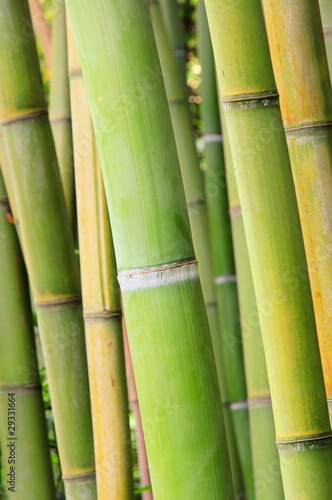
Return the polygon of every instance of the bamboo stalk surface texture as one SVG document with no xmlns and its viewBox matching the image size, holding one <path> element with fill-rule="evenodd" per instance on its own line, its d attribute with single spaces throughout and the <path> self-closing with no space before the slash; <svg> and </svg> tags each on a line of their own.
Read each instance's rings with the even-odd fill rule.
<svg viewBox="0 0 332 500">
<path fill-rule="evenodd" d="M 280 93 L 280 105 L 287 138 L 306 252 L 319 341 L 331 421 L 332 415 L 332 230 L 332 92 L 318 0 L 297 0 L 291 3 L 264 0 L 266 23 L 277 86 Z"/>
<path fill-rule="evenodd" d="M 2 0 L 0 11 L 0 62 L 1 66 L 0 85 L 0 114 L 8 160 L 5 178 L 10 179 L 10 194 L 14 193 L 23 250 L 37 311 L 38 321 L 49 384 L 61 465 L 66 488 L 67 500 L 79 498 L 86 500 L 96 499 L 92 428 L 84 332 L 82 315 L 79 273 L 72 235 L 57 166 L 55 149 L 48 117 L 34 38 L 25 35 L 27 24 L 31 23 L 27 0 Z"/>
<path fill-rule="evenodd" d="M 207 0 L 206 4 L 218 75 L 221 97 L 240 197 L 266 357 L 283 482 L 286 498 L 331 498 L 330 478 L 332 467 L 332 440 L 311 295 L 303 242 L 286 140 L 282 122 L 268 44 L 262 8 L 260 0 L 252 0 L 236 9 L 229 7 L 227 0 L 214 1 Z"/>
<path fill-rule="evenodd" d="M 122 329 L 122 317 L 119 285 L 117 281 L 117 271 L 109 219 L 99 160 L 89 107 L 78 56 L 70 24 L 68 24 L 69 67 L 75 160 L 75 178 L 77 197 L 77 208 L 83 305 L 91 397 L 96 463 L 98 500 L 128 500 L 134 498 L 134 490 L 128 408 L 128 402 Z"/>
<path fill-rule="evenodd" d="M 4 488 L 10 500 L 17 498 L 55 500 L 55 492 L 44 408 L 39 377 L 27 275 L 4 184 L 0 173 L 0 272 L 1 278 L 0 301 L 0 428 L 5 476 Z M 8 397 L 8 393 L 15 395 L 12 399 Z M 12 426 L 8 427 L 9 416 Z"/>
<path fill-rule="evenodd" d="M 70 221 L 74 232 L 76 231 L 76 217 L 75 186 L 73 156 L 73 146 L 71 116 L 70 103 L 70 94 L 68 72 L 67 39 L 66 30 L 66 9 L 64 0 L 54 2 L 54 15 L 52 31 L 52 65 L 50 89 L 50 107 L 49 111 L 51 124 L 55 145 L 60 174 L 64 192 L 66 204 Z"/>
<path fill-rule="evenodd" d="M 188 216 L 171 122 L 147 4 L 128 0 L 101 0 L 97 10 L 93 0 L 67 3 L 81 63 L 99 150 L 111 222 L 129 340 L 141 412 L 153 490 L 155 499 L 175 498 L 188 499 L 193 498 L 230 499 L 234 497 L 217 375 L 208 323 L 193 250 Z"/>
</svg>

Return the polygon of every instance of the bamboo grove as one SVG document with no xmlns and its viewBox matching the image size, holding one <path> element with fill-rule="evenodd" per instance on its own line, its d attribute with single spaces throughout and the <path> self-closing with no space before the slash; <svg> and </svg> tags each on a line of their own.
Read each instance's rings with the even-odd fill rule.
<svg viewBox="0 0 332 500">
<path fill-rule="evenodd" d="M 331 500 L 332 485 L 332 55 L 332 2 L 323 0 L 0 0 L 0 499 L 13 500 Z"/>
</svg>

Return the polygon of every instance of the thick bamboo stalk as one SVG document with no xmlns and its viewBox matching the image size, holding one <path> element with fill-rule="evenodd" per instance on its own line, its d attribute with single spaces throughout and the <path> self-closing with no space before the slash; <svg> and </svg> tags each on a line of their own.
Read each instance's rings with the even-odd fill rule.
<svg viewBox="0 0 332 500">
<path fill-rule="evenodd" d="M 71 28 L 68 23 L 69 68 L 75 159 L 75 178 L 77 197 L 78 230 L 80 247 L 80 264 L 82 283 L 83 308 L 85 325 L 95 449 L 98 500 L 125 500 L 134 498 L 134 489 L 128 407 L 128 396 L 126 380 L 124 350 L 122 332 L 122 317 L 119 286 L 117 282 L 117 272 L 110 225 L 98 154 L 88 102 L 79 61 Z M 84 143 L 84 153 L 81 148 Z"/>
<path fill-rule="evenodd" d="M 227 130 L 224 119 L 222 121 L 223 141 L 229 203 L 229 211 L 231 219 L 238 287 L 241 323 L 248 394 L 248 399 L 254 475 L 254 483 L 256 500 L 282 500 L 284 496 L 280 470 L 280 465 L 278 453 L 275 443 L 275 430 L 265 357 L 262 339 L 253 280 L 243 222 L 241 208 Z"/>
<path fill-rule="evenodd" d="M 234 498 L 218 383 L 209 329 L 193 250 L 189 223 L 176 149 L 158 57 L 146 2 L 134 2 L 130 0 L 100 1 L 96 10 L 94 0 L 67 3 L 81 63 L 99 149 L 115 247 L 128 334 L 140 406 L 153 490 L 156 499 L 173 498 Z"/>
<path fill-rule="evenodd" d="M 48 376 L 59 451 L 68 500 L 76 498 L 96 499 L 92 430 L 84 332 L 81 308 L 81 295 L 78 266 L 61 183 L 58 176 L 54 144 L 45 106 L 45 101 L 34 38 L 24 38 L 24 27 L 29 19 L 29 9 L 26 0 L 5 0 L 1 2 L 0 17 L 1 70 L 0 83 L 0 114 L 8 160 L 5 177 L 10 177 L 11 189 L 14 193 L 21 239 L 37 312 L 43 351 Z M 24 43 L 12 45 L 13 38 L 24 39 Z"/>
<path fill-rule="evenodd" d="M 179 5 L 177 0 L 159 0 L 166 31 L 167 32 L 171 48 L 178 72 L 185 94 L 188 95 L 187 76 L 187 71 L 186 66 L 187 62 L 186 51 L 186 42 L 183 27 L 179 15 Z"/>
<path fill-rule="evenodd" d="M 47 66 L 49 70 L 51 70 L 52 62 L 52 42 L 51 29 L 45 17 L 42 6 L 38 0 L 28 0 L 29 4 L 33 28 L 38 37 L 40 44 Z"/>
<path fill-rule="evenodd" d="M 231 448 L 233 477 L 237 494 L 243 489 L 242 481 L 236 470 L 239 466 L 239 457 L 244 475 L 248 480 L 248 489 L 252 474 L 249 430 L 248 409 L 246 405 L 246 390 L 241 339 L 241 333 L 239 328 L 237 296 L 232 282 L 220 283 L 219 276 L 214 281 L 213 259 L 211 251 L 208 212 L 205 198 L 203 181 L 200 170 L 186 93 L 183 89 L 173 57 L 158 2 L 154 0 L 150 2 L 151 18 L 164 77 L 166 90 L 179 158 L 192 233 L 195 252 L 198 260 L 203 293 L 210 323 L 210 328 L 214 345 L 222 399 L 225 407 L 230 403 L 233 424 L 232 428 L 227 428 Z M 234 449 L 233 434 L 235 430 L 238 452 Z M 225 421 L 231 425 L 231 420 Z M 237 320 L 232 321 L 235 315 Z M 216 289 L 213 281 L 217 283 Z M 229 412 L 228 408 L 224 411 Z"/>
<path fill-rule="evenodd" d="M 332 421 L 332 263 L 331 257 L 332 241 L 332 156 L 332 92 L 318 0 L 298 0 L 290 4 L 264 0 L 267 29 L 277 85 L 280 93 L 280 103 L 288 144 L 307 258 L 319 341 L 331 421 Z"/>
<path fill-rule="evenodd" d="M 141 489 L 151 484 L 150 474 L 149 471 L 146 451 L 140 411 L 136 386 L 130 352 L 128 338 L 126 328 L 124 314 L 122 323 L 123 329 L 124 344 L 126 367 L 126 371 L 128 387 L 128 397 L 135 420 L 136 427 L 135 430 L 138 464 L 140 475 L 140 481 Z M 152 490 L 146 490 L 141 493 L 142 497 L 142 500 L 153 500 L 153 495 Z"/>
<path fill-rule="evenodd" d="M 319 0 L 319 4 L 321 13 L 325 43 L 326 47 L 327 57 L 329 66 L 330 78 L 332 74 L 332 5 L 330 0 Z"/>
<path fill-rule="evenodd" d="M 3 448 L 3 464 L 6 476 L 4 487 L 9 499 L 20 498 L 32 499 L 39 498 L 55 500 L 55 491 L 42 395 L 36 359 L 36 351 L 27 276 L 4 184 L 0 173 L 0 272 L 1 276 L 0 305 L 0 431 Z M 14 398 L 9 398 L 7 394 L 14 394 Z M 8 402 L 14 401 L 14 408 Z M 8 428 L 9 418 L 12 426 Z"/>
<path fill-rule="evenodd" d="M 75 185 L 73 155 L 73 145 L 71 115 L 70 104 L 70 94 L 68 72 L 67 39 L 66 34 L 66 9 L 64 0 L 54 3 L 54 16 L 52 28 L 52 37 L 53 41 L 52 46 L 52 67 L 50 89 L 50 106 L 49 110 L 51 126 L 54 139 L 61 179 L 63 187 L 67 209 L 74 233 L 76 229 L 76 216 Z"/>
<path fill-rule="evenodd" d="M 199 58 L 202 69 L 201 95 L 202 99 L 201 108 L 203 136 L 205 147 L 206 170 L 205 175 L 205 190 L 208 202 L 209 218 L 216 273 L 226 285 L 230 280 L 237 294 L 235 278 L 237 280 L 245 366 L 248 395 L 251 448 L 253 464 L 253 470 L 245 476 L 249 482 L 247 489 L 254 488 L 256 500 L 264 499 L 268 493 L 270 499 L 283 499 L 283 492 L 278 455 L 275 443 L 275 433 L 264 351 L 257 314 L 257 308 L 242 217 L 234 174 L 227 133 L 222 135 L 218 103 L 218 97 L 213 52 L 204 3 L 200 0 L 198 7 Z M 239 321 L 239 311 L 233 307 L 233 321 Z M 273 468 L 273 472 L 266 482 L 264 474 Z M 227 162 L 227 183 L 224 156 L 224 148 Z M 233 256 L 232 233 L 234 244 L 235 255 Z M 236 277 L 235 272 L 234 257 L 236 264 Z M 229 213 L 232 217 L 232 227 Z"/>
<path fill-rule="evenodd" d="M 332 440 L 310 288 L 300 224 L 286 140 L 284 133 L 260 0 L 251 0 L 246 8 L 229 8 L 228 2 L 207 0 L 206 4 L 218 74 L 222 102 L 241 203 L 266 357 L 283 482 L 286 498 L 331 498 L 330 478 L 332 463 Z M 236 44 L 236 58 L 232 55 Z"/>
</svg>

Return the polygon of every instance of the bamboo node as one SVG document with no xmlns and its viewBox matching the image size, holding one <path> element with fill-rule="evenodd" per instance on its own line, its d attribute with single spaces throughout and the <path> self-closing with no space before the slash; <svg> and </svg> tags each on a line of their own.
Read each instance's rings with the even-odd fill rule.
<svg viewBox="0 0 332 500">
<path fill-rule="evenodd" d="M 35 306 L 40 308 L 43 307 L 51 307 L 56 306 L 65 305 L 69 303 L 79 302 L 83 301 L 81 295 L 78 296 L 71 297 L 65 298 L 52 300 L 38 301 L 35 302 Z"/>
<path fill-rule="evenodd" d="M 231 282 L 236 282 L 237 280 L 237 278 L 235 274 L 224 274 L 215 277 L 214 282 L 217 285 L 219 285 Z"/>
<path fill-rule="evenodd" d="M 297 440 L 289 441 L 276 441 L 279 453 L 293 453 L 304 452 L 309 450 L 327 448 L 332 447 L 332 434 L 327 434 L 327 435 L 310 438 L 302 438 Z"/>
<path fill-rule="evenodd" d="M 39 111 L 35 111 L 18 115 L 13 116 L 8 118 L 2 119 L 0 121 L 1 124 L 4 125 L 10 124 L 21 121 L 24 121 L 41 117 L 48 116 L 48 111 L 46 110 L 37 110 Z"/>
<path fill-rule="evenodd" d="M 218 134 L 213 133 L 209 134 L 206 134 L 202 135 L 202 139 L 204 142 L 205 143 L 209 143 L 218 142 L 223 143 L 223 138 L 222 134 Z"/>
<path fill-rule="evenodd" d="M 234 219 L 242 215 L 242 211 L 240 203 L 239 205 L 233 206 L 229 209 L 229 214 L 231 219 Z"/>
<path fill-rule="evenodd" d="M 251 409 L 259 408 L 263 407 L 270 406 L 272 405 L 271 396 L 269 395 L 263 395 L 265 396 L 261 396 L 250 398 L 249 396 L 248 401 L 248 407 Z"/>
<path fill-rule="evenodd" d="M 166 285 L 198 278 L 198 271 L 197 260 L 192 260 L 188 261 L 171 264 L 168 264 L 164 266 L 153 267 L 145 269 L 135 269 L 122 271 L 118 276 L 118 280 L 120 284 L 122 291 L 127 291 L 136 289 L 138 287 L 146 288 L 153 287 L 157 287 L 161 281 Z"/>
<path fill-rule="evenodd" d="M 249 408 L 248 407 L 248 402 L 246 401 L 236 401 L 238 402 L 230 403 L 230 407 L 231 411 L 236 411 Z"/>
</svg>

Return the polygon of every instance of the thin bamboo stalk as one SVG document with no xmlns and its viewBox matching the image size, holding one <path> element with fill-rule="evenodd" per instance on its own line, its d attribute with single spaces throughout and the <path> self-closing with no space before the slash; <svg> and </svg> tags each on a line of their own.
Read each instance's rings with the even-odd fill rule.
<svg viewBox="0 0 332 500">
<path fill-rule="evenodd" d="M 321 13 L 325 43 L 326 47 L 327 57 L 329 66 L 330 78 L 332 74 L 332 6 L 330 0 L 319 0 L 319 4 Z"/>
<path fill-rule="evenodd" d="M 141 489 L 151 484 L 150 474 L 149 471 L 146 451 L 140 411 L 136 386 L 130 352 L 128 338 L 126 328 L 124 314 L 122 324 L 123 328 L 124 346 L 126 366 L 126 371 L 128 387 L 128 394 L 129 400 L 135 420 L 136 427 L 135 430 L 138 464 L 140 475 L 140 481 Z M 153 495 L 152 490 L 146 490 L 141 493 L 142 497 L 142 500 L 153 500 Z"/>
<path fill-rule="evenodd" d="M 67 208 L 74 235 L 76 228 L 76 216 L 75 185 L 73 155 L 73 145 L 71 115 L 70 104 L 70 94 L 68 72 L 67 39 L 66 32 L 66 8 L 63 0 L 54 4 L 54 16 L 52 28 L 52 58 L 53 62 L 52 67 L 50 89 L 50 107 L 49 109 L 50 121 L 55 144 L 59 168 Z"/>
<path fill-rule="evenodd" d="M 122 317 L 119 286 L 117 282 L 117 271 L 110 225 L 98 154 L 89 107 L 78 56 L 71 28 L 68 22 L 69 67 L 75 159 L 75 179 L 77 195 L 78 232 L 79 236 L 83 307 L 87 348 L 96 462 L 98 500 L 125 500 L 134 498 L 134 489 L 128 406 L 128 396 L 126 380 L 124 350 L 122 332 Z M 80 149 L 84 143 L 84 154 Z"/>
<path fill-rule="evenodd" d="M 3 458 L 6 480 L 4 487 L 9 499 L 20 498 L 32 499 L 39 498 L 55 500 L 55 491 L 42 395 L 36 359 L 36 351 L 27 277 L 23 259 L 10 210 L 9 202 L 1 174 L 0 175 L 0 263 L 1 285 L 0 308 L 0 432 L 3 445 Z M 8 394 L 14 394 L 14 408 L 10 407 Z M 13 426 L 8 428 L 9 417 Z"/>
<path fill-rule="evenodd" d="M 332 441 L 310 288 L 300 224 L 286 140 L 282 122 L 260 0 L 251 0 L 246 8 L 231 9 L 226 1 L 214 2 L 206 0 L 206 4 L 218 74 L 221 96 L 240 198 L 256 295 L 267 365 L 284 489 L 286 498 L 313 498 L 328 499 L 331 493 L 330 478 L 332 463 Z M 236 43 L 236 59 L 231 57 Z"/>
<path fill-rule="evenodd" d="M 171 498 L 234 498 L 218 383 L 210 335 L 191 238 L 190 228 L 170 117 L 147 4 L 129 0 L 101 1 L 97 10 L 93 0 L 67 3 L 81 63 L 99 149 L 115 247 L 126 322 L 140 406 L 153 490 L 156 499 Z"/>
<path fill-rule="evenodd" d="M 187 71 L 186 67 L 187 63 L 186 50 L 186 42 L 183 27 L 179 15 L 179 5 L 177 0 L 161 0 L 159 1 L 166 30 L 177 69 L 185 94 L 188 94 L 187 77 Z"/>
<path fill-rule="evenodd" d="M 49 70 L 51 70 L 52 62 L 52 42 L 51 29 L 45 17 L 44 12 L 39 0 L 28 0 L 29 4 L 33 28 L 37 35 L 39 40 L 40 44 L 47 66 Z"/>
<path fill-rule="evenodd" d="M 229 405 L 229 400 L 233 424 L 228 420 L 227 432 L 231 449 L 233 477 L 236 493 L 240 493 L 243 489 L 242 479 L 237 470 L 240 461 L 248 492 L 250 488 L 249 484 L 252 473 L 249 428 L 248 409 L 246 405 L 246 386 L 244 373 L 243 356 L 238 316 L 238 307 L 236 291 L 236 285 L 230 282 L 220 283 L 219 276 L 214 280 L 213 258 L 211 249 L 208 214 L 204 191 L 204 187 L 197 154 L 186 93 L 183 89 L 173 57 L 158 2 L 154 0 L 149 2 L 152 22 L 165 83 L 166 90 L 179 158 L 195 251 L 198 261 L 203 293 L 210 323 L 210 328 L 214 345 L 222 399 L 225 407 Z M 236 444 L 233 440 L 235 431 Z M 223 411 L 230 412 L 228 408 Z"/>
<path fill-rule="evenodd" d="M 45 100 L 34 38 L 24 36 L 26 23 L 30 21 L 27 1 L 17 0 L 5 0 L 1 2 L 0 19 L 1 68 L 0 87 L 0 119 L 2 123 L 6 150 L 8 154 L 8 165 L 3 165 L 14 193 L 21 239 L 37 312 L 43 351 L 48 376 L 61 464 L 68 500 L 77 498 L 96 499 L 91 416 L 83 322 L 80 303 L 81 297 L 78 266 L 61 184 L 58 177 L 55 149 L 45 105 Z M 24 43 L 11 44 L 13 40 L 23 40 Z"/>
<path fill-rule="evenodd" d="M 253 281 L 245 233 L 241 208 L 227 130 L 224 120 L 222 120 L 223 141 L 229 202 L 229 211 L 231 219 L 239 297 L 240 313 L 248 394 L 248 399 L 254 475 L 254 483 L 256 500 L 265 500 L 267 496 L 270 500 L 282 500 L 284 497 L 278 452 L 275 443 L 275 431 L 266 364 Z"/>
<path fill-rule="evenodd" d="M 217 90 L 212 47 L 207 20 L 204 2 L 201 0 L 198 5 L 199 56 L 202 69 L 201 96 L 202 100 L 201 109 L 203 138 L 205 145 L 206 170 L 204 173 L 205 191 L 207 203 L 216 288 L 221 305 L 220 309 L 221 325 L 226 342 L 224 348 L 227 359 L 242 355 L 242 349 L 240 326 L 240 316 L 232 241 L 231 226 L 228 210 L 228 202 L 220 120 L 218 105 Z M 239 449 L 241 462 L 248 499 L 255 497 L 254 487 L 251 445 L 249 431 L 249 415 L 247 401 L 231 401 L 231 408 L 235 418 L 242 413 L 245 417 L 248 432 L 239 431 L 239 424 L 235 424 L 235 431 L 237 431 L 237 440 L 240 444 Z M 234 380 L 240 374 L 231 372 L 233 377 L 227 381 L 231 388 Z M 244 363 L 242 356 L 240 360 L 232 363 L 235 368 Z M 240 404 L 243 412 L 234 411 Z M 242 392 L 242 397 L 246 397 L 246 393 Z M 234 332 L 238 333 L 234 337 Z"/>
<path fill-rule="evenodd" d="M 332 225 L 332 92 L 318 0 L 297 0 L 290 5 L 264 0 L 267 29 L 277 85 L 280 93 L 280 105 L 287 138 L 305 246 L 323 368 L 331 422 L 332 416 L 332 264 L 331 258 L 332 236 L 330 229 Z"/>
</svg>

